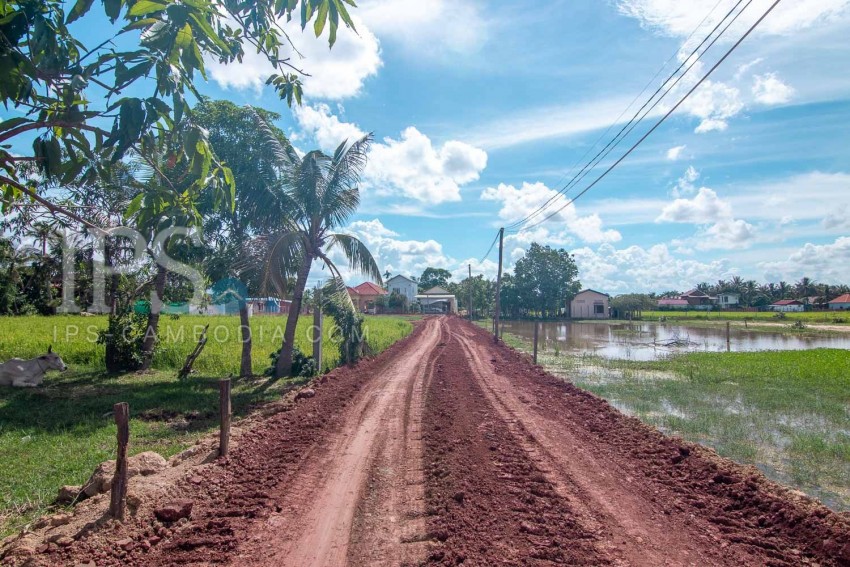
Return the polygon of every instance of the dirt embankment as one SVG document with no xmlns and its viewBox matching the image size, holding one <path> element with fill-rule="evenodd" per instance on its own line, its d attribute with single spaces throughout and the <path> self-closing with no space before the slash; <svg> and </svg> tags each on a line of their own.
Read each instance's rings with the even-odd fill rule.
<svg viewBox="0 0 850 567">
<path fill-rule="evenodd" d="M 430 318 L 421 323 L 412 335 L 373 360 L 335 371 L 315 382 L 309 397 L 287 403 L 280 413 L 250 422 L 228 458 L 188 469 L 165 491 L 140 502 L 127 523 L 92 531 L 4 560 L 35 565 L 87 564 L 104 565 L 340 565 L 493 564 L 678 565 L 850 565 L 850 518 L 769 481 L 754 468 L 739 466 L 699 446 L 668 437 L 617 410 L 600 399 L 550 375 L 513 350 L 494 344 L 486 332 L 456 318 Z M 178 497 L 192 503 L 191 517 L 172 522 L 156 520 L 154 511 Z"/>
</svg>

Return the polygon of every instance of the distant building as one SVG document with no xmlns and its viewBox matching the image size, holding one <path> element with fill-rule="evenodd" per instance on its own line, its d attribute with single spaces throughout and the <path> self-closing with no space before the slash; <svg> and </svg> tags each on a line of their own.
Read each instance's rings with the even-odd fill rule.
<svg viewBox="0 0 850 567">
<path fill-rule="evenodd" d="M 725 292 L 717 295 L 716 300 L 716 305 L 722 308 L 731 307 L 737 307 L 740 302 L 740 294 L 731 292 Z"/>
<path fill-rule="evenodd" d="M 679 298 L 664 298 L 658 300 L 658 305 L 659 309 L 669 309 L 673 310 L 676 309 L 683 310 L 689 308 L 689 303 L 687 300 Z"/>
<path fill-rule="evenodd" d="M 698 289 L 692 289 L 682 294 L 679 298 L 687 301 L 690 309 L 710 310 L 716 301 L 711 297 Z"/>
<path fill-rule="evenodd" d="M 844 294 L 828 302 L 829 309 L 834 310 L 845 310 L 850 309 L 850 294 Z"/>
<path fill-rule="evenodd" d="M 609 306 L 609 295 L 590 289 L 586 289 L 579 292 L 573 299 L 570 304 L 570 314 L 572 319 L 607 319 L 610 317 Z"/>
<path fill-rule="evenodd" d="M 260 298 L 246 298 L 246 302 L 249 310 L 249 315 L 284 315 L 289 313 L 291 304 L 291 300 L 286 300 L 273 297 L 262 297 Z"/>
<path fill-rule="evenodd" d="M 416 300 L 416 296 L 418 291 L 418 283 L 412 279 L 402 275 L 396 275 L 386 281 L 386 289 L 389 294 L 397 293 L 404 297 L 409 305 L 413 304 Z"/>
<path fill-rule="evenodd" d="M 779 312 L 801 312 L 805 310 L 805 307 L 803 303 L 797 300 L 790 300 L 786 299 L 777 301 L 768 307 L 771 310 Z"/>
<path fill-rule="evenodd" d="M 379 297 L 387 295 L 387 291 L 376 284 L 372 282 L 365 282 L 353 287 L 348 287 L 348 293 L 358 312 L 376 312 L 376 307 L 375 302 Z"/>
<path fill-rule="evenodd" d="M 442 287 L 436 286 L 420 294 L 415 296 L 422 307 L 422 312 L 426 314 L 430 313 L 435 314 L 458 313 L 456 297 Z"/>
</svg>

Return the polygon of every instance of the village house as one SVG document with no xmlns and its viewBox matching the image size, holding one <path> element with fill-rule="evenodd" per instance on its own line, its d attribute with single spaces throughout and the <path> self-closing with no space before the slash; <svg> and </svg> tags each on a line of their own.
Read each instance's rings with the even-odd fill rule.
<svg viewBox="0 0 850 567">
<path fill-rule="evenodd" d="M 850 309 L 850 294 L 844 294 L 828 302 L 829 309 L 834 310 L 846 310 Z"/>
<path fill-rule="evenodd" d="M 380 297 L 387 295 L 387 291 L 376 284 L 372 282 L 365 282 L 353 287 L 347 287 L 349 295 L 355 307 L 358 312 L 363 312 L 376 313 L 376 300 Z"/>
<path fill-rule="evenodd" d="M 687 300 L 679 298 L 663 298 L 658 300 L 658 305 L 659 309 L 682 310 L 688 309 L 690 304 Z"/>
<path fill-rule="evenodd" d="M 716 306 L 723 308 L 737 307 L 740 302 L 740 294 L 732 292 L 725 292 L 719 293 L 716 297 Z"/>
<path fill-rule="evenodd" d="M 700 310 L 710 310 L 714 305 L 714 301 L 712 297 L 697 289 L 692 289 L 682 294 L 679 298 L 687 301 L 689 308 Z"/>
<path fill-rule="evenodd" d="M 790 299 L 776 301 L 768 307 L 768 309 L 779 312 L 801 312 L 805 310 L 805 306 L 801 301 Z"/>
<path fill-rule="evenodd" d="M 397 275 L 390 278 L 386 281 L 386 288 L 389 294 L 397 293 L 405 298 L 408 306 L 412 305 L 416 301 L 416 297 L 418 290 L 418 286 L 417 282 L 410 278 L 402 275 Z"/>
<path fill-rule="evenodd" d="M 608 295 L 591 289 L 586 289 L 579 292 L 573 299 L 570 304 L 570 316 L 574 319 L 608 319 L 610 316 Z"/>
<path fill-rule="evenodd" d="M 432 313 L 437 314 L 458 313 L 456 297 L 442 287 L 436 286 L 429 289 L 423 293 L 415 296 L 421 305 L 423 313 Z"/>
</svg>

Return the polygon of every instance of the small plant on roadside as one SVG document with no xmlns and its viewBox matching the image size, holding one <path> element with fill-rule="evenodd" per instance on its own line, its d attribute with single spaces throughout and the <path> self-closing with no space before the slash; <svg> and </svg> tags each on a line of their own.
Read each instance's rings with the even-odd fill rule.
<svg viewBox="0 0 850 567">
<path fill-rule="evenodd" d="M 774 318 L 782 320 L 787 318 L 787 317 L 786 313 L 782 312 L 778 312 L 773 315 Z"/>
<path fill-rule="evenodd" d="M 114 372 L 138 370 L 142 364 L 142 346 L 147 328 L 147 318 L 145 314 L 137 313 L 130 308 L 125 309 L 109 317 L 107 328 L 99 331 L 97 342 L 106 346 L 105 366 L 109 372 Z"/>
<path fill-rule="evenodd" d="M 301 350 L 296 347 L 293 352 L 292 373 L 291 375 L 295 377 L 311 377 L 316 375 L 318 371 L 315 361 L 313 357 L 305 355 Z M 269 354 L 270 362 L 270 366 L 264 370 L 263 375 L 269 377 L 274 376 L 277 361 L 280 355 L 280 349 Z"/>
</svg>

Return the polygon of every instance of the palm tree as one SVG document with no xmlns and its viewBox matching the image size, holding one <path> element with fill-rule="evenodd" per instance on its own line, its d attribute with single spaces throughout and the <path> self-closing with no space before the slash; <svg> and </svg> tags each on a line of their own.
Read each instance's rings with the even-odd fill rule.
<svg viewBox="0 0 850 567">
<path fill-rule="evenodd" d="M 283 273 L 296 273 L 296 278 L 281 350 L 275 369 L 275 377 L 289 376 L 291 371 L 296 325 L 303 301 L 305 287 L 313 261 L 318 261 L 327 267 L 332 277 L 332 283 L 341 297 L 348 298 L 340 271 L 328 255 L 336 249 L 347 259 L 350 268 L 382 283 L 380 270 L 366 245 L 355 237 L 333 231 L 344 224 L 357 209 L 360 202 L 359 184 L 360 174 L 366 163 L 367 152 L 372 139 L 371 133 L 351 143 L 344 141 L 331 156 L 315 149 L 300 158 L 279 141 L 264 118 L 257 113 L 256 118 L 259 130 L 272 152 L 278 156 L 276 171 L 281 187 L 279 198 L 286 204 L 282 209 L 290 212 L 289 218 L 281 219 L 282 229 L 269 238 L 264 273 L 273 279 Z"/>
</svg>

